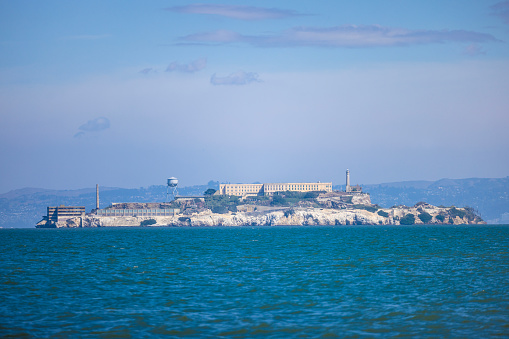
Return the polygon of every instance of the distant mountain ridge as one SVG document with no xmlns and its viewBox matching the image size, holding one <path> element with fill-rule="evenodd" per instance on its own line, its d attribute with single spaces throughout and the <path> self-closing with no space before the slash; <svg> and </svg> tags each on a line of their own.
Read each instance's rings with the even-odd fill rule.
<svg viewBox="0 0 509 339">
<path fill-rule="evenodd" d="M 370 193 L 372 201 L 384 207 L 390 207 L 396 205 L 404 205 L 411 206 L 420 201 L 424 201 L 433 205 L 455 206 L 462 207 L 467 206 L 475 208 L 488 223 L 509 223 L 509 177 L 503 178 L 478 178 L 456 179 L 442 179 L 435 181 L 415 181 L 375 184 L 376 185 L 363 185 L 363 191 Z"/>
<path fill-rule="evenodd" d="M 403 205 L 412 206 L 418 202 L 423 201 L 434 205 L 455 206 L 460 207 L 469 206 L 477 210 L 488 223 L 509 223 L 509 177 L 501 178 L 442 179 L 435 181 L 412 181 L 363 185 L 363 191 L 370 194 L 372 202 L 386 208 L 392 206 Z M 45 214 L 47 206 L 69 205 L 84 206 L 88 212 L 95 207 L 95 187 L 73 190 L 55 190 L 36 188 L 24 188 L 0 194 L 0 227 L 34 227 L 36 222 Z M 158 185 L 145 188 L 131 189 L 108 187 L 100 187 L 100 207 L 104 208 L 114 202 L 163 202 L 166 198 L 166 186 Z M 179 188 L 179 195 L 200 195 L 209 188 L 217 189 L 220 183 L 216 181 L 211 181 L 205 185 L 198 185 Z M 344 190 L 344 186 L 334 186 L 334 189 Z"/>
</svg>

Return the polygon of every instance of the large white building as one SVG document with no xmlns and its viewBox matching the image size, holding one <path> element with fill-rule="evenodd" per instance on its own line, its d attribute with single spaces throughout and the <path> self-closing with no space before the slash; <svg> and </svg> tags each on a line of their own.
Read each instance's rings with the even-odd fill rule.
<svg viewBox="0 0 509 339">
<path fill-rule="evenodd" d="M 319 182 L 314 183 L 275 183 L 253 184 L 221 184 L 217 194 L 224 195 L 247 196 L 267 195 L 271 195 L 277 192 L 293 191 L 298 192 L 306 192 L 319 191 L 332 192 L 332 182 L 325 183 Z"/>
</svg>

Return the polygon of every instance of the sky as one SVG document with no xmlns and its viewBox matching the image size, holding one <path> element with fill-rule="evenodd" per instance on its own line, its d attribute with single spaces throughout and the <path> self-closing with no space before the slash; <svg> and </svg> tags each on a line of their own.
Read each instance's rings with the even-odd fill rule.
<svg viewBox="0 0 509 339">
<path fill-rule="evenodd" d="M 411 180 L 437 180 L 442 178 L 507 177 L 509 173 L 509 1 L 465 0 L 374 0 L 182 1 L 70 1 L 0 0 L 0 193 L 24 187 L 71 189 L 100 186 L 133 188 L 165 184 L 168 177 L 178 177 L 181 186 L 203 184 L 211 180 L 234 183 L 271 182 L 331 182 L 344 185 L 346 168 L 350 169 L 352 185 Z"/>
</svg>

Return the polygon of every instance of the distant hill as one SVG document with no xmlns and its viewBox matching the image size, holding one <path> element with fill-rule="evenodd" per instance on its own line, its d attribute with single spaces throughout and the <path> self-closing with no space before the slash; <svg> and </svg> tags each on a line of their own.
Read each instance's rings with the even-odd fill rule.
<svg viewBox="0 0 509 339">
<path fill-rule="evenodd" d="M 504 223 L 509 224 L 509 177 L 492 179 L 475 178 L 465 179 L 443 179 L 436 181 L 414 181 L 387 183 L 372 185 L 362 185 L 364 192 L 370 193 L 372 202 L 383 207 L 402 205 L 412 206 L 418 202 L 424 201 L 437 206 L 455 206 L 462 207 L 467 206 L 475 208 L 488 223 Z M 76 190 L 55 190 L 32 188 L 25 188 L 11 191 L 0 195 L 0 227 L 25 227 L 32 228 L 46 213 L 47 206 L 69 205 L 84 206 L 88 212 L 95 207 L 95 187 Z M 104 208 L 114 202 L 163 202 L 166 198 L 166 186 L 160 185 L 146 188 L 130 189 L 107 187 L 100 187 L 100 207 Z M 219 189 L 219 182 L 211 180 L 208 184 L 191 186 L 179 188 L 179 194 L 192 196 L 201 195 L 209 188 Z M 334 189 L 344 190 L 344 186 L 334 186 Z"/>
<path fill-rule="evenodd" d="M 364 192 L 370 193 L 371 201 L 383 207 L 390 207 L 396 205 L 404 205 L 411 206 L 420 201 L 424 201 L 433 205 L 455 206 L 462 207 L 467 206 L 475 208 L 488 223 L 504 223 L 509 224 L 509 177 L 504 178 L 488 178 L 450 179 L 443 179 L 436 181 L 414 181 L 386 183 L 371 185 L 362 185 Z M 335 188 L 339 189 L 344 187 L 337 186 Z"/>
<path fill-rule="evenodd" d="M 90 188 L 74 190 L 55 190 L 32 188 L 25 188 L 11 191 L 4 194 L 0 194 L 0 227 L 25 227 L 32 228 L 47 213 L 47 206 L 69 205 L 74 206 L 85 206 L 87 212 L 95 208 L 96 202 L 96 192 L 95 188 Z M 166 186 L 162 185 L 152 186 L 147 188 L 129 189 L 109 187 L 100 187 L 100 208 L 104 208 L 114 202 L 164 202 L 166 198 Z M 219 189 L 219 182 L 210 181 L 208 184 L 191 186 L 179 188 L 179 195 L 202 195 L 209 188 Z"/>
</svg>

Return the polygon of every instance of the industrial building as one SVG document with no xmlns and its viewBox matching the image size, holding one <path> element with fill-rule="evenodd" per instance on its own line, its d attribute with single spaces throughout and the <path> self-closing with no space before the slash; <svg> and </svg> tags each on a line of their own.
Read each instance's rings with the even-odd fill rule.
<svg viewBox="0 0 509 339">
<path fill-rule="evenodd" d="M 98 216 L 109 217 L 114 217 L 118 216 L 121 217 L 128 216 L 135 217 L 158 216 L 173 216 L 180 213 L 180 209 L 176 208 L 170 208 L 168 204 L 156 203 L 113 203 L 112 205 L 104 209 L 96 209 L 94 213 Z"/>
<path fill-rule="evenodd" d="M 79 218 L 83 218 L 86 214 L 85 210 L 85 206 L 67 206 L 61 205 L 59 206 L 51 206 L 47 207 L 47 215 L 42 217 L 42 220 L 37 223 L 35 227 L 40 228 L 55 227 L 56 223 L 60 221 L 65 221 L 65 220 L 78 217 Z"/>
<path fill-rule="evenodd" d="M 62 205 L 54 207 L 53 206 L 47 207 L 47 213 L 46 220 L 54 222 L 58 222 L 59 221 L 64 220 L 75 217 L 81 217 L 85 216 L 85 206 L 67 206 Z"/>
</svg>

